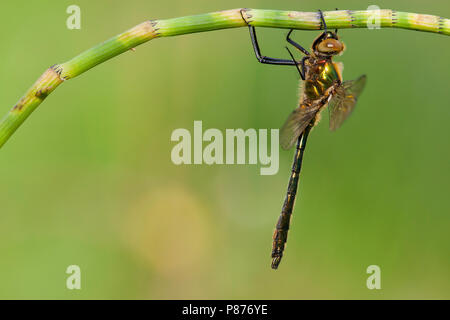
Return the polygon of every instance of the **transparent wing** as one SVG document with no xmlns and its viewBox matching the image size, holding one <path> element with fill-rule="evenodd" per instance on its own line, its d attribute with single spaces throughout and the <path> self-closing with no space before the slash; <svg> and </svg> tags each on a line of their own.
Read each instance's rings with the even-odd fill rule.
<svg viewBox="0 0 450 320">
<path fill-rule="evenodd" d="M 339 78 L 342 79 L 343 74 L 344 66 L 343 62 L 334 62 L 333 64 L 339 75 Z"/>
<path fill-rule="evenodd" d="M 352 112 L 356 104 L 357 100 L 363 89 L 365 85 L 367 76 L 363 75 L 355 80 L 343 82 L 336 90 L 328 104 L 330 119 L 329 128 L 333 131 L 339 128 Z"/>
<path fill-rule="evenodd" d="M 313 120 L 316 114 L 320 109 L 323 104 L 319 104 L 310 106 L 301 105 L 290 114 L 280 131 L 280 143 L 283 149 L 287 150 L 291 148 L 295 143 L 300 135 L 304 130 L 309 123 Z"/>
</svg>

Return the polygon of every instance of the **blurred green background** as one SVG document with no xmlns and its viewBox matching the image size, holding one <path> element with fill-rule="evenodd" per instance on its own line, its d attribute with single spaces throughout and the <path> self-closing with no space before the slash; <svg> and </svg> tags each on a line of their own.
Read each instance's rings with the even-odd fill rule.
<svg viewBox="0 0 450 320">
<path fill-rule="evenodd" d="M 384 299 L 450 298 L 450 153 L 448 145 L 450 113 L 449 104 L 450 37 L 398 29 L 338 31 L 348 48 L 337 60 L 345 62 L 344 79 L 352 79 L 367 73 L 369 82 L 351 119 L 336 133 L 328 132 L 327 115 L 310 137 L 285 257 L 278 271 L 270 270 L 271 236 L 284 198 L 293 152 L 280 150 L 280 170 L 275 176 L 261 176 L 257 165 L 175 166 L 170 159 L 172 131 L 177 128 L 193 129 L 193 120 L 203 120 L 203 128 L 279 128 L 297 104 L 298 75 L 295 69 L 257 64 L 245 27 L 154 40 L 101 65 L 59 87 L 0 150 L 0 298 L 197 299 L 320 299 Z M 450 17 L 449 1 L 234 1 L 220 2 L 206 1 L 25 1 L 3 2 L 0 16 L 2 47 L 0 51 L 0 116 L 5 114 L 48 66 L 66 61 L 82 51 L 147 19 L 161 19 L 242 7 L 307 11 L 342 9 L 364 9 L 373 4 L 385 8 Z M 287 58 L 284 40 L 286 30 L 259 29 L 262 54 Z M 66 268 L 73 263 L 82 267 L 82 290 L 66 290 Z M 381 290 L 366 289 L 366 268 L 373 264 L 381 266 Z M 66 29 L 67 7 L 72 4 L 81 6 L 81 30 Z M 318 33 L 314 31 L 295 31 L 294 39 L 308 46 Z"/>
</svg>

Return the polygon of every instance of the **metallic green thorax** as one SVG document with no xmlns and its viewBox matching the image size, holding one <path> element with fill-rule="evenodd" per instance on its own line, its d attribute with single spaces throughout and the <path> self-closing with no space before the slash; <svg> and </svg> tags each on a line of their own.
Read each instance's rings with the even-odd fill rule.
<svg viewBox="0 0 450 320">
<path fill-rule="evenodd" d="M 340 77 L 333 62 L 331 60 L 324 60 L 320 61 L 309 68 L 307 73 L 306 78 L 304 85 L 304 92 L 307 98 L 311 100 L 315 100 L 320 98 L 324 96 L 329 88 L 337 81 L 341 81 Z"/>
</svg>

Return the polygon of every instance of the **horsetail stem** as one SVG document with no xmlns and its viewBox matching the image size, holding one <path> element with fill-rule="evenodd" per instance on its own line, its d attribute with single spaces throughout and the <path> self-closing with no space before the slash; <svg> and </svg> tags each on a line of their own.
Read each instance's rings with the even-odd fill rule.
<svg viewBox="0 0 450 320">
<path fill-rule="evenodd" d="M 66 80 L 73 78 L 102 63 L 145 42 L 157 37 L 173 36 L 192 33 L 239 27 L 250 25 L 261 27 L 288 28 L 303 30 L 321 30 L 321 22 L 317 12 L 306 12 L 252 9 L 235 9 L 198 15 L 161 20 L 151 20 L 140 24 L 80 54 L 67 62 L 50 67 L 43 74 L 0 122 L 0 149 L 15 131 L 25 120 L 56 87 Z M 379 11 L 379 23 L 381 28 L 399 28 L 450 35 L 450 20 L 437 16 L 393 11 L 395 10 L 384 9 Z M 368 22 L 373 19 L 374 11 L 370 10 L 355 11 L 349 10 L 339 10 L 323 12 L 328 28 L 332 29 L 355 28 L 367 28 Z"/>
</svg>

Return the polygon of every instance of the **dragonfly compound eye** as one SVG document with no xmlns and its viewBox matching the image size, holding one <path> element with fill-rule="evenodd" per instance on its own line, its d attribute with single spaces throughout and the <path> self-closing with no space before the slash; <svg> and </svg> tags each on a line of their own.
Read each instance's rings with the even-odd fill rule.
<svg viewBox="0 0 450 320">
<path fill-rule="evenodd" d="M 318 44 L 316 48 L 318 52 L 324 54 L 329 55 L 333 55 L 338 54 L 343 51 L 344 47 L 342 43 L 338 40 L 331 38 L 329 38 L 322 41 Z"/>
</svg>

